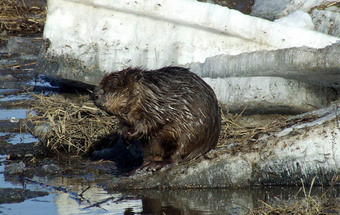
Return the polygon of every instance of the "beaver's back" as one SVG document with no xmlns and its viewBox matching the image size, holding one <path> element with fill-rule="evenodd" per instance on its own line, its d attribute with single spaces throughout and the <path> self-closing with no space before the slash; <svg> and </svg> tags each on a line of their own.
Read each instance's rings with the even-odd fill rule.
<svg viewBox="0 0 340 215">
<path fill-rule="evenodd" d="M 159 125 L 159 129 L 147 134 L 147 138 L 151 145 L 148 146 L 149 154 L 158 154 L 163 157 L 170 158 L 174 163 L 183 160 L 189 160 L 205 153 L 216 146 L 220 131 L 220 122 L 221 118 L 217 100 L 215 95 L 210 86 L 203 81 L 200 77 L 184 68 L 178 67 L 167 67 L 158 70 L 148 71 L 141 71 L 140 85 L 135 89 L 140 90 L 142 105 L 143 109 L 152 120 L 150 120 Z"/>
</svg>

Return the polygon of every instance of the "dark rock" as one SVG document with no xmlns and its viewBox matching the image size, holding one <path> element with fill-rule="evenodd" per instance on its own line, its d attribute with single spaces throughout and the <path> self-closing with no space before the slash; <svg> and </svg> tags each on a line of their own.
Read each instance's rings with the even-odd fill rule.
<svg viewBox="0 0 340 215">
<path fill-rule="evenodd" d="M 12 163 L 5 166 L 5 174 L 8 175 L 15 175 L 22 174 L 24 172 L 26 165 L 22 161 L 18 163 Z"/>
<path fill-rule="evenodd" d="M 15 203 L 22 202 L 27 199 L 44 196 L 48 195 L 48 193 L 47 192 L 39 191 L 32 191 L 19 188 L 0 188 L 0 196 L 1 196 L 0 200 L 0 204 L 7 203 Z"/>
<path fill-rule="evenodd" d="M 47 173 L 53 174 L 58 172 L 60 171 L 60 167 L 58 165 L 54 164 L 47 164 L 42 166 L 42 170 L 46 172 Z"/>
</svg>

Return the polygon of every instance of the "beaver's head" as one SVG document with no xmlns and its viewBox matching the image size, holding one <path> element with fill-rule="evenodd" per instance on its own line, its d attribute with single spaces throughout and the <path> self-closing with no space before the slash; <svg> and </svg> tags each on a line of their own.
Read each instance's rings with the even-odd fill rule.
<svg viewBox="0 0 340 215">
<path fill-rule="evenodd" d="M 93 90 L 93 99 L 96 106 L 104 110 L 109 113 L 113 114 L 120 117 L 123 113 L 128 113 L 128 102 L 132 100 L 131 92 L 135 84 L 134 80 L 136 80 L 131 76 L 135 76 L 136 72 L 132 73 L 130 68 L 121 71 L 112 73 L 104 76 L 104 77 L 97 87 Z"/>
</svg>

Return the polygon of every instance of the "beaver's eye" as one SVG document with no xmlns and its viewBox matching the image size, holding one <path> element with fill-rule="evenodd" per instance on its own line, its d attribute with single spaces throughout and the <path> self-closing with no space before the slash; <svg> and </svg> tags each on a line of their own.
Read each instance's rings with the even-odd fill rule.
<svg viewBox="0 0 340 215">
<path fill-rule="evenodd" d="M 94 95 L 94 97 L 92 97 L 96 100 L 100 99 L 99 98 L 99 96 L 98 95 Z"/>
</svg>

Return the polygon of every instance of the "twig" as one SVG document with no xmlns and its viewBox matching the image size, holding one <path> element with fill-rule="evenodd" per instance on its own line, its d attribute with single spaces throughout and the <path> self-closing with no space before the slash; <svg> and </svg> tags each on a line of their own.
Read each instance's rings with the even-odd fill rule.
<svg viewBox="0 0 340 215">
<path fill-rule="evenodd" d="M 22 64 L 14 66 L 12 67 L 14 68 L 18 68 L 28 66 L 34 65 L 38 62 L 32 62 L 30 63 Z"/>
<path fill-rule="evenodd" d="M 100 205 L 110 200 L 114 200 L 116 198 L 112 196 L 113 197 L 109 197 L 101 201 L 95 203 L 84 208 L 82 209 L 86 209 L 94 207 L 98 207 L 105 210 L 104 208 L 100 207 Z M 122 197 L 121 195 L 121 197 L 114 201 L 112 202 L 118 202 L 128 199 L 132 199 L 133 197 L 123 195 Z"/>
<path fill-rule="evenodd" d="M 97 202 L 88 206 L 82 209 L 89 209 L 87 208 L 97 207 L 101 208 L 100 205 L 110 200 L 112 200 L 116 198 L 112 196 L 113 197 L 109 197 L 99 202 Z"/>
</svg>

